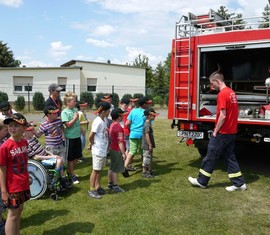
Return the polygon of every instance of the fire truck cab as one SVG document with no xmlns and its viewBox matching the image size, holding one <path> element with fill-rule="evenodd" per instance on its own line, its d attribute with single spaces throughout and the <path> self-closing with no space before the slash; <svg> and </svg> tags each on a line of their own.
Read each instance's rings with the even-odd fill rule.
<svg viewBox="0 0 270 235">
<path fill-rule="evenodd" d="M 270 33 L 269 22 L 266 28 L 259 28 L 261 18 L 243 18 L 244 24 L 235 25 L 233 20 L 225 18 L 216 12 L 210 9 L 209 14 L 196 16 L 190 12 L 187 16 L 182 16 L 180 20 L 176 24 L 175 33 L 175 37 L 172 42 L 172 54 L 169 97 L 168 118 L 173 120 L 171 127 L 177 127 L 177 136 L 183 140 L 187 140 L 188 144 L 194 143 L 202 155 L 206 154 L 207 145 L 215 125 L 216 113 L 216 102 L 217 94 L 210 88 L 209 75 L 220 67 L 224 75 L 226 84 L 235 91 L 238 100 L 239 110 L 237 142 L 246 145 L 253 143 L 270 146 L 270 107 L 269 102 L 270 78 Z"/>
</svg>

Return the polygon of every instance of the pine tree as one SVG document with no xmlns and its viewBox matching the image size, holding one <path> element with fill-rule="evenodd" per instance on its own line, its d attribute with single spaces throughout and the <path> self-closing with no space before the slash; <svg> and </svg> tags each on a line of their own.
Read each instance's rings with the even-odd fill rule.
<svg viewBox="0 0 270 235">
<path fill-rule="evenodd" d="M 269 4 L 267 4 L 264 9 L 264 12 L 262 12 L 262 21 L 260 23 L 259 28 L 268 28 L 269 26 L 269 19 L 270 21 L 269 17 L 270 13 L 270 9 Z"/>
<path fill-rule="evenodd" d="M 7 43 L 2 43 L 4 42 L 0 41 L 0 67 L 19 67 L 21 63 L 19 60 L 15 60 L 14 57 L 13 52 L 9 50 L 9 47 L 7 47 Z"/>
</svg>

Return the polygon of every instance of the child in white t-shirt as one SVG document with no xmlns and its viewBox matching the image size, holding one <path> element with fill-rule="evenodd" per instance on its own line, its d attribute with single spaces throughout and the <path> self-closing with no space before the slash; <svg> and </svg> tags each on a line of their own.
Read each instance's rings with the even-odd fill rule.
<svg viewBox="0 0 270 235">
<path fill-rule="evenodd" d="M 111 104 L 107 102 L 101 102 L 97 104 L 97 110 L 96 112 L 98 115 L 93 122 L 91 132 L 89 138 L 89 145 L 88 149 L 91 149 L 92 153 L 92 162 L 93 168 L 92 172 L 90 176 L 90 189 L 88 192 L 89 197 L 97 199 L 101 198 L 100 194 L 101 195 L 107 192 L 100 186 L 101 172 L 106 163 L 106 158 L 108 151 L 109 138 L 108 135 L 108 130 L 105 120 L 104 122 L 105 117 L 109 116 Z"/>
</svg>

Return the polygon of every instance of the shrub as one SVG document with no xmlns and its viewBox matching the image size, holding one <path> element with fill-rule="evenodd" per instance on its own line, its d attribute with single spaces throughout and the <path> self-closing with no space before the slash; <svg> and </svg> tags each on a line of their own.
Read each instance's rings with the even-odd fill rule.
<svg viewBox="0 0 270 235">
<path fill-rule="evenodd" d="M 99 92 L 101 93 L 96 93 L 95 101 L 94 102 L 96 107 L 98 103 L 101 102 L 101 98 L 106 95 L 105 94 L 105 93 Z"/>
<path fill-rule="evenodd" d="M 33 106 L 35 110 L 43 110 L 44 108 L 45 99 L 44 98 L 43 93 L 39 92 L 35 92 L 33 96 L 33 101 L 32 99 Z"/>
<path fill-rule="evenodd" d="M 144 96 L 142 93 L 134 93 L 133 98 L 140 98 Z"/>
<path fill-rule="evenodd" d="M 7 93 L 0 91 L 0 103 L 4 101 L 8 101 L 8 97 Z"/>
<path fill-rule="evenodd" d="M 112 103 L 116 109 L 119 105 L 119 95 L 117 93 L 113 93 L 112 96 Z"/>
<path fill-rule="evenodd" d="M 80 101 L 84 101 L 88 103 L 88 107 L 91 108 L 93 107 L 94 103 L 94 98 L 92 93 L 88 92 L 82 92 L 80 95 Z"/>
<path fill-rule="evenodd" d="M 132 97 L 132 95 L 130 94 L 124 94 L 122 98 L 123 99 L 124 98 L 131 99 Z"/>
<path fill-rule="evenodd" d="M 14 103 L 15 109 L 18 111 L 20 111 L 24 110 L 25 106 L 25 100 L 24 96 L 18 96 Z"/>
</svg>

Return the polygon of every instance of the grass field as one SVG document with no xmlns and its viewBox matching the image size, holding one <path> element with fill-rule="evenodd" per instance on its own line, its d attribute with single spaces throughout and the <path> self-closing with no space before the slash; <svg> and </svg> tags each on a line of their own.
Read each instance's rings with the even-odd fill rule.
<svg viewBox="0 0 270 235">
<path fill-rule="evenodd" d="M 270 234 L 270 221 L 269 179 L 267 175 L 250 169 L 248 164 L 243 164 L 242 171 L 249 187 L 246 192 L 225 192 L 225 186 L 231 185 L 222 164 L 218 165 L 209 184 L 209 189 L 201 189 L 192 187 L 187 180 L 188 175 L 196 176 L 200 165 L 201 159 L 195 148 L 187 146 L 175 137 L 175 130 L 170 130 L 170 121 L 162 118 L 157 118 L 153 126 L 157 145 L 154 155 L 154 169 L 158 176 L 152 179 L 145 179 L 141 177 L 141 171 L 137 171 L 129 178 L 119 177 L 119 185 L 127 191 L 120 194 L 108 194 L 99 200 L 89 198 L 86 193 L 89 188 L 89 176 L 91 168 L 91 161 L 90 152 L 85 151 L 86 161 L 77 165 L 80 184 L 76 185 L 68 192 L 62 192 L 58 201 L 49 200 L 50 190 L 41 199 L 28 201 L 25 206 L 21 222 L 21 235 L 43 234 L 48 235 L 63 234 L 175 234 Z M 102 186 L 107 187 L 106 168 L 103 173 Z M 140 167 L 140 161 L 138 155 L 135 160 L 135 166 Z"/>
</svg>

